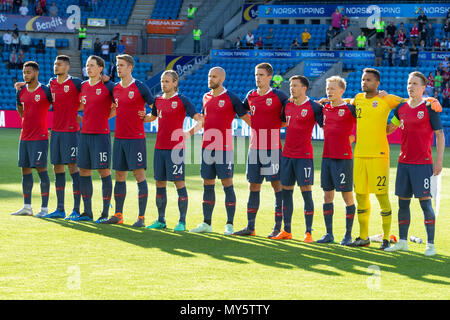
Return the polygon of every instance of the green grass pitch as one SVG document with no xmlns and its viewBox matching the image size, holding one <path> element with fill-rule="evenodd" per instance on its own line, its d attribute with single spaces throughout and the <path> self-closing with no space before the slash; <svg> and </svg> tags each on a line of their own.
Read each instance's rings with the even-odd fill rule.
<svg viewBox="0 0 450 320">
<path fill-rule="evenodd" d="M 267 239 L 274 222 L 274 195 L 269 183 L 262 185 L 261 204 L 256 221 L 256 237 L 246 238 L 223 236 L 226 219 L 224 196 L 220 182 L 216 182 L 216 203 L 213 216 L 213 234 L 176 233 L 172 230 L 178 219 L 177 195 L 173 184 L 168 184 L 167 229 L 162 231 L 130 228 L 137 215 L 137 188 L 133 175 L 129 173 L 124 211 L 125 225 L 97 225 L 93 223 L 77 223 L 58 220 L 44 220 L 31 217 L 14 217 L 9 214 L 22 207 L 21 172 L 17 165 L 19 129 L 1 129 L 0 134 L 0 200 L 1 204 L 0 225 L 0 299 L 200 299 L 290 299 L 450 299 L 450 234 L 447 229 L 450 224 L 450 150 L 446 150 L 443 174 L 441 208 L 436 225 L 436 257 L 424 257 L 425 244 L 409 243 L 409 252 L 389 253 L 378 250 L 380 243 L 373 243 L 367 248 L 349 248 L 338 245 L 306 244 L 302 242 L 304 230 L 303 203 L 299 189 L 294 191 L 293 240 L 277 241 Z M 202 181 L 199 175 L 199 165 L 191 164 L 186 166 L 186 180 L 189 197 L 187 226 L 190 230 L 202 221 Z M 315 142 L 315 183 L 313 190 L 315 209 L 313 238 L 317 241 L 325 232 L 322 212 L 322 191 L 320 187 L 320 166 L 322 142 Z M 234 182 L 237 198 L 235 231 L 246 225 L 246 207 L 248 188 L 245 176 L 245 164 L 236 164 Z M 152 164 L 155 135 L 147 135 L 149 198 L 145 223 L 150 224 L 156 218 L 155 193 Z M 390 198 L 393 210 L 392 233 L 398 235 L 397 214 L 397 200 L 394 194 L 395 175 L 399 146 L 391 146 Z M 422 213 L 417 200 L 413 200 L 411 206 L 412 218 L 409 234 L 426 239 Z M 343 238 L 345 224 L 343 199 L 336 193 L 334 223 L 334 232 L 337 243 Z M 372 211 L 370 223 L 370 235 L 381 233 L 381 220 L 378 203 L 372 194 Z M 101 181 L 95 171 L 93 204 L 94 218 L 98 218 L 101 208 Z M 32 204 L 35 213 L 40 207 L 39 179 L 35 171 Z M 66 211 L 71 210 L 72 200 L 70 174 L 66 175 Z M 54 210 L 56 203 L 53 173 L 49 165 L 51 185 L 49 210 Z M 353 237 L 358 236 L 359 226 L 355 216 Z M 240 138 L 235 141 L 248 144 L 248 140 Z"/>
</svg>

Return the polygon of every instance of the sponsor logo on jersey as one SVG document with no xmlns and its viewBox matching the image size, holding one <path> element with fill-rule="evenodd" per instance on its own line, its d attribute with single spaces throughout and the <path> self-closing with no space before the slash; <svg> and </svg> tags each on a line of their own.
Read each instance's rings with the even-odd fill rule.
<svg viewBox="0 0 450 320">
<path fill-rule="evenodd" d="M 99 88 L 100 89 L 96 89 L 96 94 L 99 95 L 101 94 L 101 89 Z"/>
<path fill-rule="evenodd" d="M 306 117 L 308 110 L 306 109 L 302 109 L 301 114 L 302 117 Z"/>
<path fill-rule="evenodd" d="M 35 101 L 38 102 L 40 101 L 40 95 L 35 95 Z"/>
<path fill-rule="evenodd" d="M 422 119 L 424 116 L 424 111 L 418 111 L 417 115 L 418 119 Z"/>
<path fill-rule="evenodd" d="M 130 91 L 128 95 L 129 99 L 132 99 L 134 96 L 134 91 Z"/>
<path fill-rule="evenodd" d="M 65 85 L 64 88 L 64 92 L 67 93 L 69 92 L 69 85 Z"/>
<path fill-rule="evenodd" d="M 219 100 L 219 107 L 223 107 L 225 104 L 225 100 Z"/>
<path fill-rule="evenodd" d="M 267 98 L 266 101 L 267 106 L 271 106 L 272 104 L 272 98 Z"/>
<path fill-rule="evenodd" d="M 177 108 L 177 101 L 173 101 L 171 106 L 172 106 L 173 109 Z"/>
<path fill-rule="evenodd" d="M 345 113 L 345 109 L 339 109 L 338 114 L 340 117 L 344 116 Z"/>
<path fill-rule="evenodd" d="M 378 107 L 378 101 L 374 101 L 373 100 L 372 105 L 374 108 Z"/>
</svg>

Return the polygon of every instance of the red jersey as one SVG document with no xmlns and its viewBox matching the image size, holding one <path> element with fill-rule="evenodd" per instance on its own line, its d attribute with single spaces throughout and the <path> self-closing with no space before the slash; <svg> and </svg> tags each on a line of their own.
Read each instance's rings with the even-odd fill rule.
<svg viewBox="0 0 450 320">
<path fill-rule="evenodd" d="M 271 88 L 265 95 L 261 96 L 258 94 L 257 90 L 251 90 L 247 95 L 244 101 L 244 107 L 250 111 L 252 131 L 251 132 L 250 149 L 281 149 L 282 146 L 280 137 L 281 119 L 282 110 L 288 101 L 289 97 L 281 90 Z"/>
<path fill-rule="evenodd" d="M 113 100 L 113 89 L 115 84 L 110 81 L 104 83 L 100 81 L 94 85 L 90 85 L 89 80 L 82 82 L 81 93 L 81 100 L 84 105 L 84 112 L 81 132 L 87 134 L 106 134 L 110 133 L 109 126 L 109 117 Z"/>
<path fill-rule="evenodd" d="M 431 103 L 424 101 L 421 104 L 414 108 L 410 107 L 408 102 L 399 105 L 394 111 L 394 115 L 400 122 L 399 126 L 402 131 L 401 140 L 401 151 L 399 157 L 399 162 L 409 164 L 432 164 L 433 162 L 431 148 L 433 141 L 433 131 L 442 129 L 440 114 L 431 109 Z"/>
<path fill-rule="evenodd" d="M 153 108 L 152 109 L 152 115 L 158 117 L 158 129 L 155 149 L 164 149 L 168 150 L 177 149 L 184 149 L 183 134 L 183 124 L 187 113 L 192 119 L 196 113 L 195 108 L 191 101 L 184 95 L 175 94 L 175 95 L 168 99 L 166 99 L 162 96 L 157 97 Z"/>
<path fill-rule="evenodd" d="M 133 79 L 131 83 L 125 88 L 122 86 L 122 82 L 117 83 L 114 87 L 113 92 L 114 99 L 116 106 L 115 133 L 115 138 L 124 139 L 138 139 L 145 138 L 144 122 L 138 115 L 138 111 L 142 110 L 145 111 L 145 103 L 150 106 L 154 103 L 154 99 L 147 86 L 141 81 Z"/>
<path fill-rule="evenodd" d="M 332 107 L 330 102 L 323 106 L 323 123 L 324 137 L 323 158 L 342 159 L 352 159 L 353 157 L 351 145 L 348 137 L 352 134 L 353 128 L 356 122 L 356 115 L 355 106 L 345 103 L 339 106 Z"/>
<path fill-rule="evenodd" d="M 36 89 L 30 92 L 27 85 L 23 87 L 17 92 L 16 97 L 17 105 L 21 105 L 23 109 L 22 118 L 22 128 L 20 138 L 20 140 L 26 141 L 43 140 L 48 140 L 48 130 L 47 117 L 48 111 L 52 102 L 52 98 L 50 90 L 48 87 L 39 83 Z"/>
<path fill-rule="evenodd" d="M 285 142 L 282 154 L 284 157 L 295 158 L 313 158 L 313 149 L 311 141 L 312 131 L 316 122 L 322 127 L 322 107 L 318 104 L 307 99 L 301 105 L 297 105 L 292 102 L 287 103 L 287 104 L 283 110 L 281 117 L 281 121 L 286 122 L 286 131 Z"/>
<path fill-rule="evenodd" d="M 406 41 L 406 35 L 404 33 L 400 33 L 399 32 L 397 41 L 401 43 L 402 43 Z M 392 43 L 393 45 L 393 40 Z"/>
<path fill-rule="evenodd" d="M 211 150 L 220 150 L 224 151 L 233 150 L 233 142 L 231 126 L 233 120 L 237 114 L 240 117 L 244 116 L 247 112 L 238 97 L 233 93 L 225 89 L 219 96 L 213 96 L 212 92 L 206 93 L 203 97 L 204 130 L 202 147 Z"/>
<path fill-rule="evenodd" d="M 62 132 L 76 132 L 80 130 L 79 124 L 76 120 L 78 111 L 80 104 L 81 79 L 69 76 L 61 85 L 56 78 L 51 78 L 48 85 L 50 88 L 53 101 L 52 105 L 53 111 L 53 121 L 52 130 Z"/>
<path fill-rule="evenodd" d="M 417 36 L 419 35 L 419 31 L 417 27 L 412 27 L 410 34 L 410 36 Z"/>
</svg>

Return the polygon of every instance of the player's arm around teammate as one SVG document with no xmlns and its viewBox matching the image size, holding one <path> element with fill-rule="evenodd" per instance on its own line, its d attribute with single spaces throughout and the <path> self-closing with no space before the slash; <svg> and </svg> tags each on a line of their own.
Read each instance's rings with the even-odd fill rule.
<svg viewBox="0 0 450 320">
<path fill-rule="evenodd" d="M 424 215 L 424 223 L 427 235 L 427 243 L 425 255 L 430 256 L 435 254 L 434 242 L 435 228 L 435 216 L 430 196 L 431 176 L 440 174 L 442 170 L 445 145 L 445 139 L 439 113 L 433 110 L 430 102 L 423 99 L 423 93 L 426 87 L 427 79 L 422 73 L 416 71 L 409 75 L 407 87 L 409 97 L 408 101 L 399 105 L 395 110 L 391 123 L 402 130 L 401 149 L 398 163 L 395 192 L 398 197 L 399 205 L 398 217 L 400 241 L 394 246 L 384 251 L 408 251 L 407 238 L 410 221 L 410 203 L 412 196 L 418 198 Z M 433 166 L 431 147 L 433 140 L 433 132 L 436 136 L 436 143 L 437 155 Z"/>
</svg>

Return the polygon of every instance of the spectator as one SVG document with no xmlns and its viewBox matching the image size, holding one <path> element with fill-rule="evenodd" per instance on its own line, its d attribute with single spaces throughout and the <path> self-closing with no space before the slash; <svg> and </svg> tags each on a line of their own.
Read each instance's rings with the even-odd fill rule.
<svg viewBox="0 0 450 320">
<path fill-rule="evenodd" d="M 419 36 L 419 30 L 416 24 L 417 23 L 413 23 L 413 25 L 410 32 L 410 37 L 411 43 L 413 43 L 417 45 Z"/>
<path fill-rule="evenodd" d="M 334 30 L 332 25 L 330 25 L 326 33 L 325 42 L 326 40 L 326 49 L 329 50 L 330 48 L 330 44 L 331 40 L 335 35 L 336 34 L 335 30 Z"/>
<path fill-rule="evenodd" d="M 115 57 L 117 56 L 117 44 L 116 42 L 112 40 L 109 44 L 109 53 L 111 61 L 115 61 Z"/>
<path fill-rule="evenodd" d="M 84 80 L 88 80 L 89 79 L 86 66 L 85 65 L 82 69 L 83 78 Z"/>
<path fill-rule="evenodd" d="M 19 12 L 21 16 L 27 16 L 29 12 L 29 10 L 26 4 L 24 3 L 21 4 L 23 5 L 19 8 Z"/>
<path fill-rule="evenodd" d="M 193 31 L 194 50 L 194 53 L 200 53 L 201 47 L 200 49 L 200 44 L 202 32 L 200 28 L 196 25 L 195 24 Z"/>
<path fill-rule="evenodd" d="M 406 35 L 402 29 L 400 29 L 398 33 L 397 40 L 397 44 L 400 46 L 406 43 Z M 392 39 L 392 44 L 393 42 L 393 37 Z"/>
<path fill-rule="evenodd" d="M 46 1 L 47 0 L 39 0 L 39 3 L 42 9 L 43 13 L 43 15 L 47 14 Z"/>
<path fill-rule="evenodd" d="M 55 2 L 52 2 L 52 4 L 50 8 L 49 9 L 49 15 L 53 17 L 57 17 L 58 15 L 58 7 L 57 7 Z"/>
<path fill-rule="evenodd" d="M 408 60 L 408 50 L 404 44 L 403 45 L 399 50 L 400 64 L 401 67 L 405 67 L 409 64 L 407 62 Z"/>
<path fill-rule="evenodd" d="M 271 28 L 270 27 L 269 32 L 265 37 L 265 42 L 264 40 L 265 46 L 265 48 L 270 49 L 274 48 L 273 47 L 273 40 L 274 38 L 273 33 L 273 29 Z"/>
<path fill-rule="evenodd" d="M 16 37 L 19 37 L 19 30 L 17 24 L 14 24 L 13 27 L 12 35 L 14 36 L 14 34 L 18 36 Z"/>
<path fill-rule="evenodd" d="M 442 69 L 444 68 L 448 68 L 449 66 L 449 62 L 448 57 L 444 57 L 444 61 L 440 64 L 442 64 Z"/>
<path fill-rule="evenodd" d="M 443 78 L 440 72 L 441 71 L 436 71 L 436 76 L 434 78 L 434 87 L 436 92 L 440 93 L 442 84 L 443 82 Z"/>
<path fill-rule="evenodd" d="M 364 50 L 366 46 L 367 39 L 363 32 L 361 32 L 361 34 L 357 37 L 356 41 L 357 41 L 358 50 Z"/>
<path fill-rule="evenodd" d="M 340 32 L 341 25 L 342 13 L 338 10 L 340 9 L 336 8 L 331 17 L 332 21 L 331 26 L 332 24 L 333 29 L 334 29 L 336 34 Z"/>
<path fill-rule="evenodd" d="M 246 47 L 252 49 L 253 49 L 254 45 L 254 36 L 251 31 L 251 29 L 246 36 Z"/>
<path fill-rule="evenodd" d="M 383 44 L 383 46 L 387 49 L 391 48 L 394 43 L 393 38 L 389 35 L 384 39 Z M 402 43 L 398 42 L 399 45 L 404 43 Z"/>
<path fill-rule="evenodd" d="M 450 19 L 450 9 L 449 7 L 446 17 L 446 19 Z"/>
<path fill-rule="evenodd" d="M 119 44 L 117 47 L 117 53 L 120 55 L 126 53 L 126 46 L 124 44 L 123 40 L 121 40 L 120 39 Z"/>
<path fill-rule="evenodd" d="M 36 47 L 36 53 L 44 53 L 45 55 L 45 46 L 42 39 L 40 40 L 39 41 Z"/>
<path fill-rule="evenodd" d="M 17 57 L 17 65 L 18 69 L 22 69 L 23 67 L 23 65 L 25 61 L 25 55 L 23 51 L 23 50 L 20 49 L 18 52 Z"/>
<path fill-rule="evenodd" d="M 309 41 L 311 38 L 311 36 L 307 29 L 306 27 L 301 35 L 302 43 L 301 47 L 305 49 L 309 48 L 308 47 Z"/>
<path fill-rule="evenodd" d="M 428 48 L 426 48 L 426 44 L 424 40 L 423 39 L 420 43 L 419 47 L 419 51 L 424 51 Z"/>
<path fill-rule="evenodd" d="M 31 39 L 26 30 L 20 37 L 20 41 L 21 47 L 24 52 L 28 52 L 29 48 L 31 44 Z"/>
<path fill-rule="evenodd" d="M 90 0 L 91 11 L 95 14 L 97 13 L 98 9 L 98 0 Z"/>
<path fill-rule="evenodd" d="M 389 25 L 386 28 L 386 36 L 389 35 L 391 35 L 391 38 L 394 39 L 394 36 L 395 38 L 397 28 L 396 27 L 394 24 L 394 21 L 390 21 Z"/>
<path fill-rule="evenodd" d="M 352 50 L 354 46 L 354 38 L 351 32 L 349 30 L 348 33 L 343 42 L 344 42 L 344 46 L 346 50 Z"/>
<path fill-rule="evenodd" d="M 341 21 L 341 27 L 342 31 L 346 31 L 348 28 L 350 22 L 347 16 L 344 16 Z"/>
<path fill-rule="evenodd" d="M 441 49 L 441 45 L 439 39 L 440 38 L 436 38 L 433 44 L 433 51 L 439 51 Z"/>
<path fill-rule="evenodd" d="M 393 43 L 389 49 L 389 66 L 393 66 L 395 65 L 396 57 L 396 49 Z"/>
<path fill-rule="evenodd" d="M 449 43 L 447 39 L 445 38 L 444 38 L 441 43 L 441 50 L 443 51 L 447 51 L 449 46 Z"/>
<path fill-rule="evenodd" d="M 272 80 L 273 82 L 273 87 L 279 89 L 280 89 L 284 80 L 282 76 L 280 75 L 280 71 L 278 70 L 276 74 L 277 75 L 274 75 Z"/>
<path fill-rule="evenodd" d="M 384 55 L 384 48 L 382 47 L 380 42 L 377 42 L 377 46 L 374 51 L 375 57 L 375 66 L 382 66 L 383 59 Z"/>
<path fill-rule="evenodd" d="M 409 49 L 410 55 L 410 65 L 413 67 L 417 67 L 418 57 L 419 50 L 417 49 L 416 45 L 413 44 L 410 50 Z"/>
<path fill-rule="evenodd" d="M 195 8 L 192 4 L 190 4 L 187 10 L 188 11 L 187 14 L 187 19 L 192 20 L 194 19 L 195 14 L 197 10 L 196 6 Z"/>
<path fill-rule="evenodd" d="M 241 38 L 238 36 L 236 39 L 235 43 L 234 44 L 234 48 L 236 49 L 240 49 L 241 47 Z"/>
<path fill-rule="evenodd" d="M 14 0 L 6 0 L 5 3 L 5 11 L 8 13 L 12 11 L 13 1 Z"/>
<path fill-rule="evenodd" d="M 432 48 L 433 44 L 433 39 L 435 39 L 435 33 L 434 29 L 432 25 L 432 23 L 429 23 L 426 29 L 426 37 L 425 41 L 426 43 L 426 47 Z"/>
<path fill-rule="evenodd" d="M 423 10 L 420 10 L 420 14 L 417 19 L 418 27 L 419 30 L 421 30 L 425 27 L 428 22 L 428 18 L 427 17 L 424 13 Z"/>
<path fill-rule="evenodd" d="M 78 50 L 81 50 L 84 39 L 86 39 L 87 35 L 87 29 L 84 25 L 80 25 L 80 26 L 78 30 Z"/>
<path fill-rule="evenodd" d="M 94 50 L 94 55 L 101 56 L 102 44 L 99 39 L 100 38 L 96 38 L 96 39 L 93 46 Z"/>
<path fill-rule="evenodd" d="M 8 30 L 3 36 L 4 47 L 2 48 L 6 51 L 10 51 L 11 49 L 12 37 L 11 30 Z"/>
<path fill-rule="evenodd" d="M 446 38 L 450 38 L 450 19 L 447 19 L 446 23 L 443 26 L 443 31 Z"/>
<path fill-rule="evenodd" d="M 43 8 L 41 6 L 40 2 L 37 2 L 35 10 L 35 14 L 39 16 L 42 16 L 44 13 Z"/>
<path fill-rule="evenodd" d="M 12 13 L 15 14 L 19 13 L 19 9 L 22 5 L 22 0 L 13 0 L 13 8 Z"/>
<path fill-rule="evenodd" d="M 13 49 L 10 54 L 9 56 L 8 65 L 8 75 L 10 74 L 10 70 L 12 69 L 16 69 L 17 67 L 17 54 L 15 49 Z"/>
<path fill-rule="evenodd" d="M 399 31 L 402 30 L 402 31 L 406 36 L 406 30 L 404 26 L 404 24 L 402 21 L 400 24 Z"/>
<path fill-rule="evenodd" d="M 18 38 L 17 34 L 13 33 L 12 41 L 11 44 L 12 48 L 16 50 L 16 52 L 18 52 L 20 43 L 19 36 Z"/>
<path fill-rule="evenodd" d="M 445 86 L 442 93 L 443 99 L 443 108 L 450 108 L 450 84 L 448 81 L 445 85 Z"/>
<path fill-rule="evenodd" d="M 114 82 L 116 81 L 117 73 L 117 68 L 115 64 L 115 60 L 113 59 L 111 59 L 110 67 L 109 68 L 108 75 L 111 81 Z"/>
<path fill-rule="evenodd" d="M 435 91 L 434 94 L 434 96 L 433 97 L 438 100 L 439 100 L 439 101 L 441 104 L 442 106 L 442 101 L 440 92 Z"/>
<path fill-rule="evenodd" d="M 376 33 L 376 37 L 377 41 L 380 41 L 384 39 L 385 37 L 385 25 L 386 27 L 385 21 L 383 21 L 381 17 L 375 22 Z"/>
<path fill-rule="evenodd" d="M 110 47 L 107 41 L 104 41 L 104 42 L 101 48 L 102 52 L 102 57 L 105 61 L 109 61 L 109 49 Z"/>
<path fill-rule="evenodd" d="M 296 38 L 292 41 L 291 45 L 291 49 L 296 50 L 296 49 L 300 49 L 300 45 L 298 41 L 298 38 Z"/>
<path fill-rule="evenodd" d="M 441 73 L 443 80 L 443 86 L 447 83 L 449 82 L 450 77 L 450 73 L 448 67 L 444 67 L 444 71 Z"/>
<path fill-rule="evenodd" d="M 436 71 L 439 71 L 441 74 L 442 75 L 443 70 L 444 72 L 444 67 L 443 62 L 441 62 L 437 65 L 439 66 L 437 67 Z"/>
<path fill-rule="evenodd" d="M 263 47 L 262 37 L 260 37 L 262 36 L 258 37 L 258 40 L 255 44 L 255 48 L 258 49 L 262 49 Z"/>
<path fill-rule="evenodd" d="M 427 27 L 423 27 L 423 28 L 419 30 L 419 41 L 420 41 L 424 40 L 426 43 L 427 37 Z"/>
<path fill-rule="evenodd" d="M 427 85 L 426 89 L 428 96 L 433 96 L 434 94 L 434 77 L 432 73 L 433 72 L 430 72 L 428 78 Z"/>
</svg>

